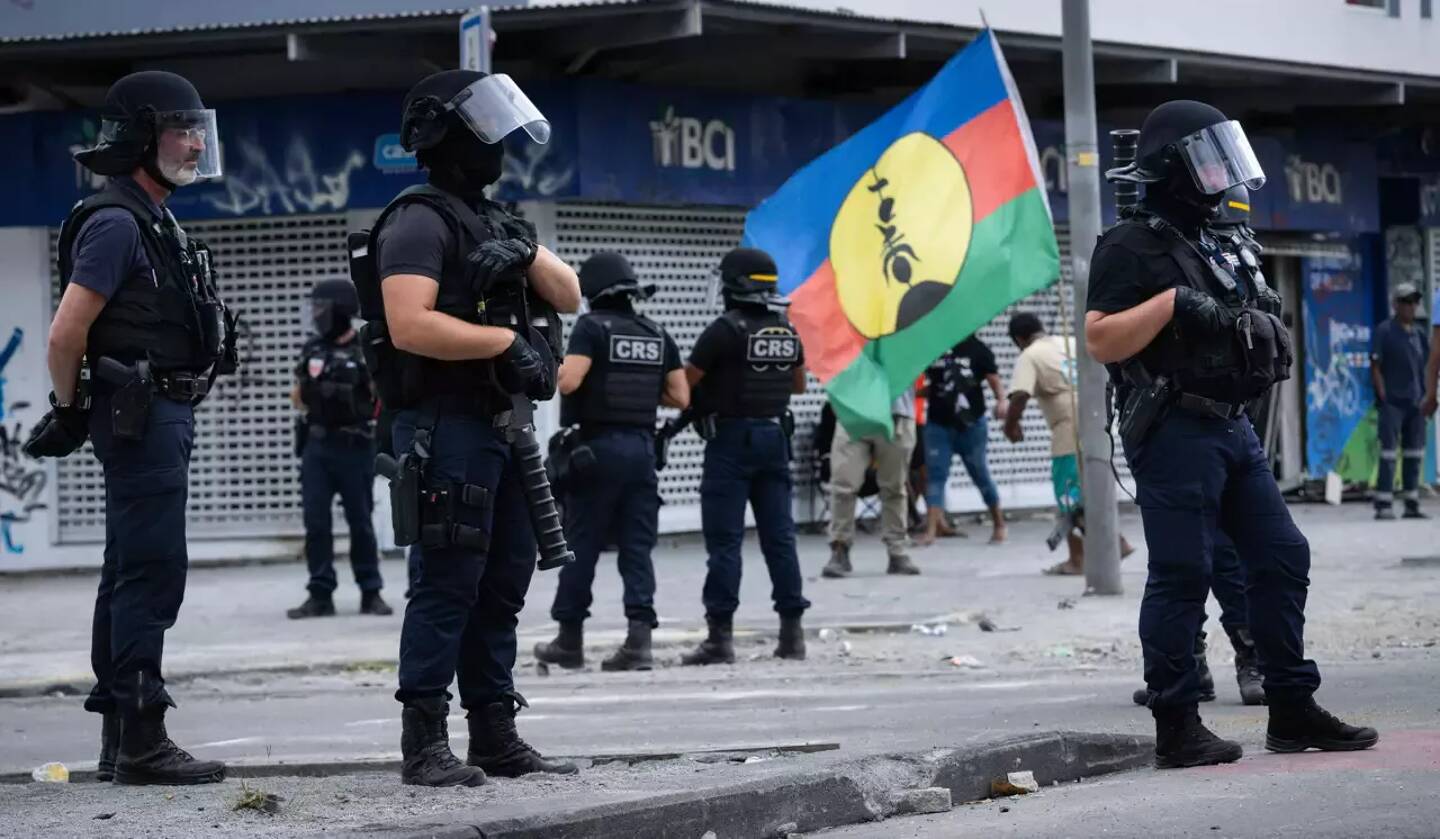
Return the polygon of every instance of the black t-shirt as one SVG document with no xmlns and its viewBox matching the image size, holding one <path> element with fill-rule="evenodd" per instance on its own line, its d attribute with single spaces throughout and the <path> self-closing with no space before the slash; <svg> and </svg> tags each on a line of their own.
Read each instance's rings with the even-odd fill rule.
<svg viewBox="0 0 1440 839">
<path fill-rule="evenodd" d="M 608 349 L 606 342 L 604 326 L 596 317 L 580 317 L 572 327 L 566 354 L 587 357 L 593 359 L 607 357 Z M 678 345 L 668 331 L 661 329 L 663 337 L 663 370 L 666 374 L 683 366 Z"/>
<path fill-rule="evenodd" d="M 999 373 L 994 353 L 977 337 L 972 335 L 943 354 L 926 369 L 928 390 L 926 419 L 928 423 L 950 426 L 968 426 L 984 415 L 986 405 L 982 385 L 987 375 Z"/>
<path fill-rule="evenodd" d="M 454 247 L 453 235 L 447 223 L 434 209 L 422 203 L 412 202 L 394 209 L 386 219 L 377 237 L 376 265 L 380 279 L 399 274 L 414 274 L 440 281 L 446 257 Z"/>
</svg>

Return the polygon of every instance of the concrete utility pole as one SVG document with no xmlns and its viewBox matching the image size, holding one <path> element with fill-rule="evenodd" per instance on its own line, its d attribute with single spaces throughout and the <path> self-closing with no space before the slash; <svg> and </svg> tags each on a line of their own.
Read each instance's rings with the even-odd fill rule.
<svg viewBox="0 0 1440 839">
<path fill-rule="evenodd" d="M 1085 352 L 1085 317 L 1091 255 L 1101 230 L 1100 177 L 1092 45 L 1089 18 L 1089 0 L 1062 0 L 1063 62 L 1071 258 L 1073 277 L 1076 359 L 1079 373 L 1078 405 L 1085 526 L 1085 571 L 1088 594 L 1122 594 L 1115 485 L 1111 467 L 1104 400 L 1107 372 Z"/>
</svg>

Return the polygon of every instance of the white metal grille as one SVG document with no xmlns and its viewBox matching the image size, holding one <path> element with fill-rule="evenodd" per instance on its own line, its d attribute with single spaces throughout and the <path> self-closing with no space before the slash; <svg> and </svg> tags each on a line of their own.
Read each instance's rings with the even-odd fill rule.
<svg viewBox="0 0 1440 839">
<path fill-rule="evenodd" d="M 599 250 L 618 250 L 630 260 L 642 282 L 657 284 L 659 293 L 642 307 L 647 315 L 658 321 L 674 336 L 686 358 L 700 332 L 718 315 L 709 297 L 711 273 L 723 254 L 740 242 L 745 212 L 728 208 L 664 208 L 561 203 L 555 207 L 553 249 L 575 267 Z M 1016 446 L 1005 441 L 996 422 L 991 426 L 990 472 L 1009 498 L 1048 498 L 1050 478 L 1049 433 L 1042 416 L 1033 407 L 1023 420 L 1026 441 Z M 669 465 L 660 476 L 661 495 L 667 505 L 698 507 L 704 443 L 690 430 L 676 438 L 671 448 Z M 794 465 L 797 497 L 810 498 L 813 467 L 813 433 L 825 396 L 817 381 L 812 378 L 809 391 L 791 401 L 797 424 Z M 1008 336 L 1007 326 L 1012 309 L 981 329 L 980 337 L 993 349 L 1007 385 L 1018 353 Z M 1035 312 L 1052 332 L 1060 332 L 1059 297 L 1055 286 L 1018 304 L 1015 308 Z M 983 505 L 957 460 L 951 472 L 952 508 L 980 509 Z M 1068 313 L 1070 294 L 1067 233 L 1061 229 L 1063 289 Z"/>
<path fill-rule="evenodd" d="M 1429 312 L 1433 305 L 1435 291 L 1440 288 L 1440 228 L 1425 228 L 1426 258 L 1427 271 L 1426 282 L 1426 294 L 1422 304 Z M 1437 313 L 1431 311 L 1432 317 Z"/>
<path fill-rule="evenodd" d="M 349 276 L 345 217 L 342 213 L 196 222 L 185 225 L 188 232 L 211 247 L 223 296 L 242 319 L 240 344 L 241 372 L 217 381 L 216 389 L 197 412 L 196 442 L 192 459 L 188 513 L 189 535 L 201 537 L 249 536 L 263 538 L 301 533 L 299 474 L 292 447 L 294 412 L 288 401 L 298 351 L 307 334 L 308 291 L 318 279 Z M 87 445 L 85 452 L 60 461 L 58 480 L 59 535 L 62 542 L 92 541 L 104 537 L 104 481 Z"/>
</svg>

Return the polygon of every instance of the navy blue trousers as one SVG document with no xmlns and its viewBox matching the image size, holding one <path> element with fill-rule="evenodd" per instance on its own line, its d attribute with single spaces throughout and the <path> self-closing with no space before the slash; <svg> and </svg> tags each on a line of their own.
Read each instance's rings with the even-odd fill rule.
<svg viewBox="0 0 1440 839">
<path fill-rule="evenodd" d="M 350 534 L 350 562 L 356 583 L 362 592 L 378 591 L 383 587 L 373 523 L 374 446 L 367 438 L 337 435 L 310 439 L 305 446 L 301 469 L 303 518 L 306 531 L 305 548 L 309 576 L 308 589 L 312 594 L 329 598 L 337 586 L 334 559 L 331 509 L 334 496 L 339 495 Z"/>
<path fill-rule="evenodd" d="M 461 705 L 467 709 L 480 708 L 515 692 L 511 671 L 516 660 L 516 624 L 536 565 L 537 547 L 516 463 L 512 462 L 509 446 L 487 417 L 441 413 L 434 430 L 427 479 L 431 482 L 458 482 L 485 487 L 489 501 L 478 507 L 459 505 L 454 508 L 457 521 L 486 533 L 489 545 L 483 548 L 453 546 L 424 548 L 418 579 L 405 611 L 400 646 L 398 701 L 448 695 L 450 683 L 457 680 Z M 396 452 L 409 451 L 416 430 L 417 410 L 399 411 L 393 430 Z"/>
<path fill-rule="evenodd" d="M 792 505 L 793 488 L 790 470 L 790 443 L 777 421 L 754 419 L 722 419 L 717 422 L 717 435 L 706 444 L 701 486 L 702 526 L 708 557 L 702 599 L 708 616 L 728 617 L 738 608 L 742 567 L 741 549 L 745 530 L 745 511 L 747 502 L 753 511 L 757 532 L 772 584 L 772 598 L 775 610 L 782 615 L 800 615 L 811 605 L 802 592 L 802 578 L 797 556 Z"/>
<path fill-rule="evenodd" d="M 1193 643 L 1204 619 L 1204 604 L 1228 537 L 1234 546 L 1244 578 L 1245 610 L 1261 664 L 1267 696 L 1273 701 L 1293 701 L 1309 696 L 1321 684 L 1318 667 L 1304 656 L 1303 630 L 1310 558 L 1308 543 L 1292 520 L 1248 419 L 1199 418 L 1174 409 L 1151 433 L 1145 444 L 1126 454 L 1136 479 L 1149 556 L 1149 576 L 1138 619 L 1147 686 L 1153 695 L 1152 708 L 1175 707 L 1196 703 L 1200 693 Z"/>
<path fill-rule="evenodd" d="M 146 705 L 173 704 L 163 685 L 162 664 L 165 632 L 174 625 L 184 595 L 188 565 L 185 510 L 188 496 L 188 471 L 194 436 L 193 406 L 157 395 L 150 408 L 143 437 L 138 441 L 117 439 L 112 432 L 111 403 L 108 394 L 95 394 L 91 405 L 90 436 L 105 477 L 106 533 L 103 563 L 92 623 L 91 663 L 97 681 L 85 703 L 86 710 L 102 713 L 140 709 Z"/>
<path fill-rule="evenodd" d="M 581 622 L 590 616 L 593 580 L 600 553 L 612 539 L 618 550 L 617 564 L 622 579 L 624 608 L 627 619 L 657 625 L 654 603 L 656 583 L 652 554 L 657 541 L 659 501 L 653 433 L 645 429 L 617 430 L 603 431 L 583 441 L 594 452 L 595 462 L 585 474 L 575 476 L 566 497 L 566 538 L 576 560 L 561 570 L 551 615 L 558 622 Z"/>
</svg>

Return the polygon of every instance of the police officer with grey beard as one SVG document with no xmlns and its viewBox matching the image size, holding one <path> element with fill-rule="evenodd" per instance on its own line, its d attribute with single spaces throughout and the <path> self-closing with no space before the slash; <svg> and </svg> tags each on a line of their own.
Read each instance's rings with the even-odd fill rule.
<svg viewBox="0 0 1440 839">
<path fill-rule="evenodd" d="M 556 639 L 535 646 L 537 660 L 570 668 L 583 667 L 583 622 L 589 615 L 593 578 L 600 553 L 613 533 L 629 631 L 620 649 L 602 661 L 603 670 L 647 670 L 652 669 L 651 632 L 657 625 L 654 607 L 655 573 L 651 554 L 657 541 L 659 500 L 655 442 L 657 406 L 687 408 L 690 394 L 677 344 L 663 327 L 635 311 L 634 301 L 650 298 L 656 287 L 641 285 L 628 261 L 619 253 L 601 252 L 588 259 L 579 270 L 580 283 L 591 310 L 575 322 L 558 380 L 563 397 L 561 419 L 570 447 L 571 474 L 567 496 L 566 536 L 577 561 L 562 569 L 551 614 L 560 626 Z M 581 447 L 588 453 L 582 459 L 574 454 Z"/>
<path fill-rule="evenodd" d="M 80 165 L 109 178 L 104 189 L 76 204 L 61 229 L 58 250 L 62 295 L 49 332 L 49 368 L 53 382 L 52 411 L 36 428 L 25 449 L 33 456 L 66 456 L 91 438 L 105 477 L 106 540 L 92 628 L 91 662 L 97 679 L 84 707 L 104 717 L 97 779 L 126 784 L 196 784 L 223 781 L 224 764 L 196 759 L 169 739 L 165 724 L 167 710 L 175 706 L 162 677 L 163 638 L 178 616 L 187 575 L 186 514 L 189 463 L 194 439 L 194 411 L 220 373 L 233 372 L 235 323 L 219 296 L 208 249 L 185 233 L 164 203 L 177 188 L 221 174 L 215 116 L 189 81 L 170 72 L 144 71 L 119 79 L 107 93 L 97 145 L 75 154 Z M 93 372 L 94 395 L 88 409 L 77 387 L 82 371 Z"/>
</svg>

